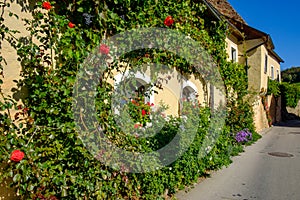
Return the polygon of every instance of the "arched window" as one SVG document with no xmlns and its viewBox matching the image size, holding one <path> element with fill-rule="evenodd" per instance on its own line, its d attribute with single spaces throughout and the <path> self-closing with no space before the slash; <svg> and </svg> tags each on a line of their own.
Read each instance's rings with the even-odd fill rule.
<svg viewBox="0 0 300 200">
<path fill-rule="evenodd" d="M 127 70 L 124 74 L 122 73 L 119 74 L 114 77 L 115 79 L 115 88 L 119 87 L 119 84 L 125 80 L 127 85 L 126 89 L 127 89 L 131 90 L 126 92 L 128 95 L 125 96 L 129 99 L 142 98 L 143 98 L 145 103 L 154 103 L 154 93 L 151 89 L 151 81 L 150 77 L 140 72 L 135 72 L 134 74 L 130 74 Z M 127 83 L 126 80 L 127 80 L 129 81 Z"/>
<path fill-rule="evenodd" d="M 197 93 L 192 87 L 188 86 L 186 86 L 185 88 L 184 86 L 182 93 L 182 97 L 188 101 L 195 101 L 197 98 Z"/>
<path fill-rule="evenodd" d="M 183 82 L 182 93 L 182 98 L 186 99 L 188 101 L 197 101 L 198 93 L 197 87 L 190 81 L 187 80 Z"/>
<path fill-rule="evenodd" d="M 134 96 L 129 97 L 129 98 L 134 99 L 143 99 L 145 103 L 150 102 L 151 93 L 151 89 L 149 84 L 145 81 L 139 78 L 136 78 L 135 81 L 135 83 L 130 85 L 131 90 L 134 91 Z"/>
</svg>

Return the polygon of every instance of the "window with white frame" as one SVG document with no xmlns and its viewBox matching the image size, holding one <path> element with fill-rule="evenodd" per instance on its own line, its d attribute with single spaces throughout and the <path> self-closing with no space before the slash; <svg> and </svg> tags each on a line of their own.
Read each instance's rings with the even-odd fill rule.
<svg viewBox="0 0 300 200">
<path fill-rule="evenodd" d="M 146 75 L 139 72 L 135 72 L 133 76 L 128 73 L 130 72 L 126 72 L 123 74 L 119 74 L 114 77 L 115 79 L 115 88 L 125 85 L 127 87 L 119 91 L 125 94 L 126 92 L 126 98 L 129 99 L 140 98 L 138 97 L 143 98 L 145 103 L 154 103 L 154 93 L 151 89 L 151 84 L 150 86 L 151 80 L 149 79 L 151 78 Z M 125 89 L 127 91 L 122 91 Z"/>
<path fill-rule="evenodd" d="M 188 101 L 197 101 L 198 93 L 197 91 L 197 87 L 191 82 L 187 80 L 187 81 L 184 82 L 182 88 L 182 98 L 187 100 Z"/>
<path fill-rule="evenodd" d="M 186 86 L 185 88 L 184 86 L 182 93 L 182 97 L 188 101 L 195 101 L 197 98 L 197 92 L 192 88 L 188 86 Z"/>
<path fill-rule="evenodd" d="M 278 69 L 277 70 L 277 80 L 279 83 L 280 79 L 280 73 Z"/>
<path fill-rule="evenodd" d="M 136 98 L 140 99 L 141 98 L 143 99 L 145 103 L 150 102 L 150 94 L 151 96 L 149 89 L 149 84 L 147 84 L 147 82 L 141 79 L 137 78 L 135 80 L 135 84 L 131 84 L 130 87 L 131 90 L 135 92 L 134 96 L 129 97 L 132 99 Z"/>
<path fill-rule="evenodd" d="M 237 52 L 236 48 L 232 47 L 231 48 L 231 58 L 232 62 L 237 62 Z"/>
</svg>

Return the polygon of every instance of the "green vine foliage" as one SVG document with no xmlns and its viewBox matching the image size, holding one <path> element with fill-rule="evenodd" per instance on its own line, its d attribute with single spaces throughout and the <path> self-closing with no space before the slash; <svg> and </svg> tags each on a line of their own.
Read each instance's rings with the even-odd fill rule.
<svg viewBox="0 0 300 200">
<path fill-rule="evenodd" d="M 19 114 L 27 118 L 26 126 L 22 129 L 11 125 L 7 115 L 1 115 L 1 124 L 0 149 L 1 153 L 0 160 L 4 165 L 0 180 L 12 178 L 11 186 L 15 187 L 22 199 L 162 199 L 172 195 L 179 189 L 194 182 L 208 170 L 217 169 L 231 162 L 230 156 L 243 148 L 234 141 L 234 133 L 247 128 L 254 133 L 253 112 L 247 100 L 247 77 L 243 66 L 227 61 L 225 37 L 227 33 L 225 22 L 213 19 L 206 7 L 199 1 L 133 0 L 120 0 L 108 1 L 88 0 L 68 1 L 51 1 L 52 9 L 42 9 L 42 2 L 38 2 L 32 13 L 33 20 L 23 20 L 31 37 L 21 38 L 19 43 L 15 45 L 22 67 L 21 75 L 23 79 L 18 81 L 18 87 L 28 87 L 28 95 Z M 187 124 L 187 127 L 199 126 L 194 140 L 182 157 L 164 168 L 149 173 L 134 174 L 112 169 L 104 165 L 92 156 L 77 136 L 72 110 L 72 93 L 76 75 L 87 55 L 105 39 L 123 31 L 144 27 L 162 27 L 177 30 L 200 42 L 216 61 L 226 88 L 228 115 L 226 124 L 215 144 L 207 155 L 199 160 L 198 155 L 199 149 L 212 122 L 209 119 L 211 115 L 209 107 L 188 110 L 201 118 L 199 124 Z M 159 149 L 169 143 L 178 131 L 182 118 L 171 117 L 158 134 L 148 139 L 131 136 L 122 132 L 115 122 L 111 111 L 111 94 L 114 88 L 105 81 L 111 77 L 113 69 L 122 71 L 117 63 L 112 63 L 97 87 L 96 105 L 99 122 L 104 125 L 105 133 L 112 142 L 129 151 L 148 152 Z M 139 64 L 151 62 L 165 63 L 183 73 L 201 76 L 194 67 L 189 65 L 186 60 L 177 57 L 168 52 L 150 49 L 142 49 L 128 54 L 120 58 L 120 62 Z M 10 154 L 15 148 L 24 151 L 26 156 L 19 162 L 10 162 Z M 139 115 L 139 111 L 132 107 L 132 113 L 144 126 L 150 119 Z M 171 27 L 164 26 L 164 19 L 168 16 L 173 16 L 174 23 Z M 10 109 L 15 103 L 1 102 L 1 108 Z M 149 109 L 148 105 L 143 105 L 145 110 Z"/>
<path fill-rule="evenodd" d="M 295 108 L 297 106 L 300 99 L 300 89 L 299 85 L 290 83 L 284 82 L 281 83 L 275 80 L 270 80 L 269 78 L 268 83 L 268 89 L 267 94 L 269 95 L 273 94 L 276 98 L 280 96 L 282 96 L 283 100 L 283 105 L 286 106 Z"/>
<path fill-rule="evenodd" d="M 281 93 L 280 88 L 280 82 L 279 82 L 276 80 L 274 80 L 268 79 L 268 86 L 267 95 L 269 95 L 273 94 L 275 98 L 276 97 L 279 97 Z"/>
<path fill-rule="evenodd" d="M 300 99 L 300 87 L 296 84 L 291 84 L 286 82 L 282 82 L 280 86 L 280 90 L 283 98 L 283 105 L 294 108 L 297 106 Z"/>
</svg>

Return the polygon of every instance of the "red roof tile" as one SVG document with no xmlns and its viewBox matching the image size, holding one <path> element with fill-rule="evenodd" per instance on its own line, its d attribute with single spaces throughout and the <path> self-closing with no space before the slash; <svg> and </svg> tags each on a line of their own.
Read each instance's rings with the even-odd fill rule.
<svg viewBox="0 0 300 200">
<path fill-rule="evenodd" d="M 237 21 L 241 22 L 245 24 L 248 24 L 245 21 L 236 11 L 230 4 L 227 0 L 205 0 L 209 3 L 220 13 L 225 16 L 233 19 Z"/>
</svg>

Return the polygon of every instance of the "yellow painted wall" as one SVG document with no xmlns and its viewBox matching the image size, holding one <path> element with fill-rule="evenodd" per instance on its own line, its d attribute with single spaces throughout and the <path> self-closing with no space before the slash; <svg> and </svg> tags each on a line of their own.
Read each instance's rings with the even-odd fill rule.
<svg viewBox="0 0 300 200">
<path fill-rule="evenodd" d="M 268 77 L 272 76 L 271 75 L 271 66 L 274 66 L 274 76 L 276 79 L 276 71 L 278 70 L 280 74 L 280 63 L 272 56 L 271 56 L 266 47 L 263 43 L 263 39 L 256 39 L 252 40 L 245 41 L 243 45 L 246 50 L 250 49 L 262 43 L 262 45 L 253 50 L 248 53 L 248 64 L 250 67 L 248 71 L 248 78 L 249 90 L 253 93 L 251 94 L 257 95 L 253 108 L 254 112 L 254 121 L 257 132 L 268 127 L 268 122 L 264 108 L 261 102 L 261 97 L 259 97 L 259 92 L 263 89 L 267 90 Z M 265 74 L 265 55 L 267 55 L 268 62 L 267 65 L 267 71 Z M 281 119 L 278 116 L 277 119 Z M 279 115 L 278 112 L 277 110 L 277 115 Z"/>
<path fill-rule="evenodd" d="M 265 46 L 266 45 L 264 45 L 260 47 L 261 51 L 261 81 L 260 85 L 261 83 L 261 88 L 267 89 L 268 77 L 269 77 L 270 69 L 270 60 L 268 52 Z M 266 73 L 264 72 L 265 64 L 265 55 L 268 55 L 268 60 L 267 71 Z"/>
<path fill-rule="evenodd" d="M 29 32 L 25 29 L 24 23 L 21 19 L 25 18 L 29 19 L 31 18 L 30 9 L 32 6 L 25 0 L 23 1 L 14 1 L 13 3 L 9 1 L 11 5 L 8 9 L 6 6 L 4 14 L 4 20 L 5 18 L 4 24 L 10 28 L 10 29 L 20 31 L 16 35 L 17 39 L 19 37 L 29 36 Z M 12 48 L 10 44 L 6 41 L 3 41 L 3 43 L 1 49 L 1 55 L 6 59 L 7 63 L 8 64 L 4 66 L 4 80 L 3 78 L 4 83 L 2 86 L 3 91 L 7 94 L 11 94 L 11 89 L 16 86 L 13 80 L 18 79 L 20 78 L 19 73 L 20 75 L 20 68 L 21 70 L 20 64 L 17 60 L 17 54 L 14 48 Z M 16 19 L 15 17 L 9 17 L 8 15 L 8 11 L 10 11 L 18 15 L 20 19 Z"/>
<path fill-rule="evenodd" d="M 250 67 L 248 70 L 248 87 L 252 92 L 259 93 L 261 88 L 261 81 L 262 73 L 261 75 L 262 65 L 263 63 L 261 55 L 262 55 L 262 50 L 261 46 L 249 52 L 248 53 L 248 66 Z M 254 47 L 262 42 L 262 40 L 260 39 L 255 39 L 253 40 L 249 40 L 245 41 L 244 47 L 246 51 Z"/>
<path fill-rule="evenodd" d="M 207 86 L 203 85 L 203 83 L 193 75 L 192 74 L 189 78 L 189 82 L 190 80 L 198 89 L 198 100 L 200 104 L 204 104 L 206 101 L 206 104 L 209 98 L 209 91 L 207 90 Z"/>
<path fill-rule="evenodd" d="M 209 97 L 204 93 L 208 94 L 203 90 L 203 85 L 200 80 L 193 75 L 187 76 L 179 74 L 174 68 L 167 73 L 162 73 L 158 75 L 158 80 L 161 80 L 162 88 L 155 87 L 154 89 L 157 93 L 153 93 L 154 102 L 152 102 L 156 105 L 162 103 L 168 106 L 168 110 L 166 110 L 166 114 L 169 115 L 178 116 L 179 106 L 179 101 L 181 97 L 181 94 L 183 86 L 186 85 L 185 82 L 191 82 L 187 84 L 193 84 L 196 88 L 198 95 L 197 99 L 203 106 Z M 152 82 L 151 75 L 151 68 L 148 68 L 145 72 L 145 77 L 147 76 Z M 112 85 L 114 85 L 114 80 L 109 78 L 108 82 Z M 113 71 L 114 78 L 118 76 L 119 72 Z"/>
<path fill-rule="evenodd" d="M 273 66 L 274 68 L 274 80 L 275 78 L 276 80 L 278 73 L 280 78 L 280 63 L 278 63 L 278 61 L 271 55 L 269 55 L 270 67 Z M 269 70 L 269 75 L 271 78 L 271 70 Z"/>
<path fill-rule="evenodd" d="M 11 3 L 9 8 L 6 7 L 4 11 L 5 11 L 3 16 L 5 20 L 4 24 L 11 29 L 19 31 L 16 35 L 17 38 L 27 36 L 29 35 L 25 28 L 24 23 L 21 19 L 26 18 L 31 19 L 30 9 L 33 7 L 34 1 L 30 1 L 26 0 L 20 1 L 8 1 L 5 3 Z M 19 79 L 20 70 L 21 68 L 20 64 L 17 60 L 17 54 L 15 50 L 7 41 L 3 41 L 1 49 L 1 54 L 5 59 L 8 65 L 4 65 L 4 80 L 3 78 L 4 84 L 0 87 L 2 87 L 3 91 L 6 95 L 11 95 L 12 93 L 11 89 L 16 87 L 16 84 L 12 81 Z M 21 199 L 16 196 L 16 192 L 11 188 L 6 187 L 11 180 L 7 180 L 7 181 L 0 185 L 0 200 L 16 200 Z M 20 19 L 17 19 L 14 17 L 8 17 L 9 11 L 10 11 L 18 15 Z M 11 113 L 13 114 L 14 112 L 12 109 Z"/>
<path fill-rule="evenodd" d="M 241 49 L 239 47 L 237 38 L 235 37 L 231 34 L 232 35 L 228 35 L 225 40 L 227 45 L 226 47 L 226 51 L 228 56 L 227 58 L 229 62 L 230 61 L 232 60 L 231 55 L 231 47 L 235 48 L 237 50 L 236 59 L 237 57 L 237 62 L 239 62 L 239 58 L 241 54 Z"/>
<path fill-rule="evenodd" d="M 256 130 L 256 131 L 260 131 L 264 129 L 269 127 L 268 125 L 268 121 L 264 107 L 260 98 L 261 97 L 257 97 L 257 98 L 254 105 L 253 104 L 254 116 L 254 123 Z"/>
<path fill-rule="evenodd" d="M 268 51 L 266 47 L 263 43 L 264 41 L 261 39 L 254 39 L 250 40 L 247 40 L 237 46 L 239 46 L 239 52 L 241 55 L 248 50 L 254 48 L 254 49 L 247 53 L 247 60 L 249 68 L 248 71 L 248 88 L 251 94 L 255 95 L 253 105 L 254 117 L 254 121 L 257 132 L 268 127 L 268 122 L 264 108 L 261 102 L 261 98 L 259 94 L 262 88 L 266 90 L 267 88 L 268 79 L 271 75 L 271 66 L 275 67 L 274 68 L 274 78 L 278 77 L 277 76 L 277 69 L 280 74 L 280 64 Z M 267 71 L 265 74 L 265 55 L 268 55 L 268 60 Z M 246 59 L 241 56 L 239 59 L 239 64 L 246 64 Z M 277 108 L 277 114 L 276 121 L 280 120 L 279 113 L 279 108 Z"/>
</svg>

